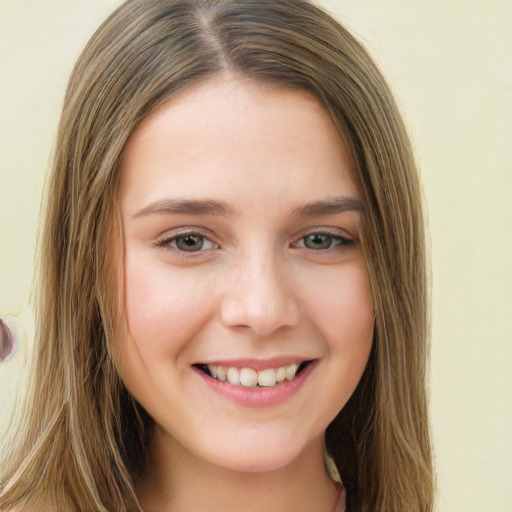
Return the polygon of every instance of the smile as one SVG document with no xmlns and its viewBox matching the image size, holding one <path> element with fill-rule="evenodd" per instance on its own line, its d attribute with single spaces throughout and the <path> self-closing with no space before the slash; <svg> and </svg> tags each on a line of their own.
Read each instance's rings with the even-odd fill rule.
<svg viewBox="0 0 512 512">
<path fill-rule="evenodd" d="M 267 388 L 276 386 L 284 382 L 293 380 L 300 372 L 306 368 L 310 361 L 304 361 L 274 368 L 268 368 L 260 370 L 256 370 L 248 367 L 239 368 L 208 364 L 197 365 L 197 367 L 209 376 L 219 381 L 226 382 L 232 385 L 250 388 Z"/>
<path fill-rule="evenodd" d="M 196 363 L 193 367 L 197 375 L 210 391 L 214 392 L 214 394 L 244 407 L 268 407 L 283 404 L 298 394 L 320 361 L 319 359 L 290 361 L 288 357 L 286 361 L 269 361 L 265 364 L 261 361 L 240 360 L 235 363 L 226 361 L 217 364 L 207 363 Z"/>
</svg>

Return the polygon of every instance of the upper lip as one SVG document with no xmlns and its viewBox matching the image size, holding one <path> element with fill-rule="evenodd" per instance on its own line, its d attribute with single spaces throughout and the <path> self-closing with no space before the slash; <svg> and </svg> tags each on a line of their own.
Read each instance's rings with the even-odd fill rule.
<svg viewBox="0 0 512 512">
<path fill-rule="evenodd" d="M 266 359 L 252 358 L 222 359 L 214 359 L 202 361 L 199 361 L 195 364 L 222 366 L 227 368 L 232 367 L 241 369 L 242 368 L 250 368 L 258 371 L 271 368 L 277 368 L 289 365 L 295 363 L 300 363 L 312 360 L 316 358 L 300 356 L 280 356 Z"/>
</svg>

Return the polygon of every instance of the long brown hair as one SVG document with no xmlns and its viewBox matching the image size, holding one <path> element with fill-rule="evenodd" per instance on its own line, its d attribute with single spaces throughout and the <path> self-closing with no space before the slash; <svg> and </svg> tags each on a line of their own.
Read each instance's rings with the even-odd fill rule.
<svg viewBox="0 0 512 512">
<path fill-rule="evenodd" d="M 374 512 L 432 511 L 433 474 L 427 410 L 426 376 L 428 349 L 427 289 L 423 216 L 417 172 L 404 126 L 386 83 L 363 47 L 339 24 L 319 8 L 303 0 L 128 0 L 99 28 L 77 62 L 66 94 L 54 162 L 47 191 L 46 218 L 42 237 L 35 360 L 23 423 L 4 456 L 0 482 L 0 509 L 12 509 L 24 505 L 33 510 L 86 511 L 142 511 L 135 490 L 137 470 L 143 464 L 147 426 L 150 420 L 120 383 L 109 349 L 114 318 L 120 305 L 109 260 L 109 243 L 117 226 L 115 198 L 119 164 L 128 139 L 142 119 L 187 86 L 228 71 L 261 82 L 311 91 L 321 101 L 353 150 L 365 210 L 362 239 L 375 312 L 375 338 L 368 366 L 354 395 L 326 431 L 326 444 L 347 490 L 349 510 Z"/>
</svg>

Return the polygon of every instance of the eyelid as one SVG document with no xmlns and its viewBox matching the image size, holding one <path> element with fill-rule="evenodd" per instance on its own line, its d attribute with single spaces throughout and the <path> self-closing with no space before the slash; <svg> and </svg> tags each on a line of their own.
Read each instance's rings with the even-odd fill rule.
<svg viewBox="0 0 512 512">
<path fill-rule="evenodd" d="M 190 257 L 199 255 L 202 253 L 208 252 L 218 248 L 221 246 L 214 239 L 213 235 L 209 233 L 205 233 L 206 230 L 202 228 L 192 227 L 185 227 L 167 231 L 158 237 L 154 244 L 157 248 L 164 249 L 171 249 L 181 256 Z M 185 237 L 187 236 L 196 236 L 201 237 L 210 242 L 216 247 L 214 247 L 207 249 L 202 249 L 195 251 L 184 251 L 170 244 L 180 237 Z"/>
<path fill-rule="evenodd" d="M 192 226 L 187 226 L 166 231 L 155 240 L 154 246 L 163 250 L 168 249 L 183 257 L 196 257 L 208 252 L 221 248 L 220 244 L 215 240 L 215 236 L 208 229 Z M 310 252 L 326 253 L 333 250 L 337 247 L 341 248 L 353 245 L 357 243 L 357 239 L 340 228 L 328 227 L 323 226 L 310 228 L 293 238 L 296 240 L 289 245 L 293 248 L 304 249 Z M 187 236 L 198 236 L 203 238 L 211 243 L 213 247 L 205 249 L 202 248 L 196 251 L 185 251 L 175 246 L 171 245 L 178 238 Z M 339 243 L 327 249 L 313 249 L 299 245 L 304 239 L 311 235 L 325 235 L 342 241 Z"/>
<path fill-rule="evenodd" d="M 303 231 L 299 234 L 294 237 L 297 241 L 302 239 L 308 236 L 316 234 L 321 235 L 325 235 L 344 239 L 348 241 L 356 241 L 356 237 L 350 234 L 345 230 L 340 228 L 330 227 L 313 227 Z"/>
<path fill-rule="evenodd" d="M 346 233 L 346 231 L 339 228 L 323 227 L 315 227 L 309 229 L 305 232 L 301 233 L 291 245 L 292 248 L 304 249 L 309 252 L 318 253 L 327 253 L 336 249 L 337 247 L 342 248 L 354 245 L 357 243 L 357 239 Z M 323 235 L 331 237 L 334 239 L 341 240 L 341 243 L 325 249 L 313 249 L 306 247 L 303 242 L 305 238 L 312 235 Z M 298 245 L 302 242 L 302 246 Z"/>
</svg>

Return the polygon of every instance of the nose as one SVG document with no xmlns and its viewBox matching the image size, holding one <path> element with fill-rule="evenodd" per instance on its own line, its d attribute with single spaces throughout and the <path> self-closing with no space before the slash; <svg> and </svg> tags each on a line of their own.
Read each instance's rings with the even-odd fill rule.
<svg viewBox="0 0 512 512">
<path fill-rule="evenodd" d="M 221 315 L 223 324 L 230 327 L 241 327 L 249 329 L 259 336 L 263 337 L 268 336 L 281 328 L 296 326 L 299 320 L 299 305 L 294 293 L 289 274 L 284 263 L 279 261 L 275 255 L 261 251 L 257 254 L 242 255 L 231 270 L 221 306 Z"/>
</svg>

